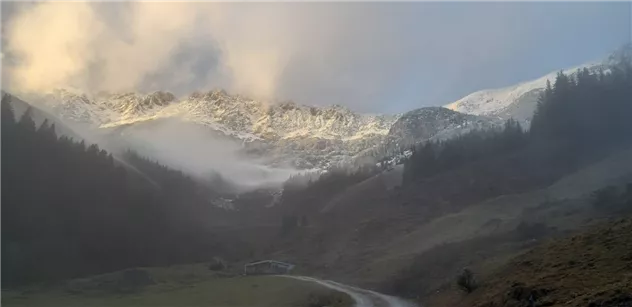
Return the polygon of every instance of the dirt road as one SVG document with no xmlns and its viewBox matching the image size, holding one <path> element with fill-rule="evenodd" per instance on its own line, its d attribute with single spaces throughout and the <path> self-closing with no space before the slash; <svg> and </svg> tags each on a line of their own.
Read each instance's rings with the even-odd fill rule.
<svg viewBox="0 0 632 307">
<path fill-rule="evenodd" d="M 355 287 L 328 280 L 321 280 L 316 278 L 304 276 L 300 276 L 282 275 L 285 277 L 317 283 L 328 288 L 348 294 L 355 302 L 355 307 L 417 307 L 417 305 L 399 298 L 383 294 L 373 291 Z"/>
</svg>

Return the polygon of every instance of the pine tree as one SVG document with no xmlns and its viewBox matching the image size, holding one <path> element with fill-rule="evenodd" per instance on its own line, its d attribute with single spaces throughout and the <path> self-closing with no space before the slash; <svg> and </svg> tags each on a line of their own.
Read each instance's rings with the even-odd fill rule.
<svg viewBox="0 0 632 307">
<path fill-rule="evenodd" d="M 43 134 L 50 129 L 50 126 L 48 122 L 48 119 L 45 119 L 37 130 L 37 133 L 42 134 Z"/>
<path fill-rule="evenodd" d="M 1 102 L 1 107 L 0 111 L 3 128 L 6 126 L 7 127 L 12 127 L 15 123 L 15 114 L 12 106 L 10 103 L 10 99 L 11 99 L 8 94 L 3 94 Z"/>
<path fill-rule="evenodd" d="M 55 123 L 52 123 L 49 128 L 45 133 L 48 138 L 52 140 L 56 140 L 57 138 L 56 132 L 56 128 Z"/>
<path fill-rule="evenodd" d="M 36 128 L 35 123 L 32 118 L 32 111 L 33 113 L 32 107 L 28 107 L 24 114 L 21 117 L 18 123 L 18 124 L 21 128 L 26 130 L 29 131 L 35 131 Z"/>
</svg>

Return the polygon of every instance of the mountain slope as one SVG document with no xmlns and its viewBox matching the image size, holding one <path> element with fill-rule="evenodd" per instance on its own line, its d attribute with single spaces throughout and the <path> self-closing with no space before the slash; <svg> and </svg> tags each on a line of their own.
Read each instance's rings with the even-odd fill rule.
<svg viewBox="0 0 632 307">
<path fill-rule="evenodd" d="M 478 290 L 473 297 L 464 302 L 459 306 L 528 306 L 529 300 L 533 300 L 536 306 L 630 306 L 632 302 L 632 264 L 632 221 L 625 219 L 613 220 L 604 223 L 598 228 L 557 241 L 542 245 L 514 259 L 496 274 Z"/>
<path fill-rule="evenodd" d="M 511 118 L 517 120 L 527 127 L 535 110 L 539 96 L 543 92 L 546 87 L 547 80 L 554 82 L 558 72 L 552 72 L 537 79 L 498 89 L 490 89 L 478 91 L 470 94 L 456 101 L 446 105 L 444 107 L 452 110 L 468 114 L 487 116 L 504 120 Z M 628 43 L 614 51 L 602 60 L 588 63 L 564 70 L 565 74 L 572 76 L 576 75 L 579 70 L 587 69 L 590 73 L 608 72 L 610 68 L 624 62 L 628 62 L 632 57 L 632 44 Z"/>
<path fill-rule="evenodd" d="M 175 97 L 172 93 L 158 91 L 150 94 L 126 93 L 100 93 L 89 95 L 73 90 L 59 89 L 31 99 L 50 113 L 69 123 L 86 125 L 101 135 L 107 135 L 110 144 L 124 143 L 126 147 L 137 145 L 126 139 L 140 130 L 144 131 L 141 139 L 158 139 L 163 136 L 148 133 L 154 130 L 173 135 L 186 136 L 192 143 L 207 144 L 209 140 L 222 139 L 222 144 L 212 146 L 237 148 L 222 156 L 244 156 L 260 165 L 303 170 L 326 169 L 335 166 L 373 162 L 399 155 L 413 144 L 432 139 L 445 139 L 476 128 L 487 128 L 512 117 L 528 127 L 539 97 L 546 85 L 547 80 L 554 80 L 556 71 L 537 79 L 504 88 L 478 91 L 447 105 L 443 108 L 434 107 L 418 109 L 396 115 L 361 114 L 340 106 L 318 107 L 301 105 L 290 102 L 273 102 L 260 101 L 222 91 L 196 92 L 186 97 Z M 602 62 L 586 64 L 569 70 L 571 74 L 585 67 L 591 71 L 607 70 L 608 65 L 632 54 L 631 46 L 625 46 Z M 195 138 L 174 128 L 183 122 L 201 132 Z M 145 141 L 148 148 L 157 146 Z"/>
<path fill-rule="evenodd" d="M 491 89 L 478 91 L 468 95 L 452 103 L 443 106 L 451 110 L 469 114 L 487 116 L 496 118 L 505 119 L 513 118 L 523 123 L 528 123 L 530 120 L 536 107 L 539 95 L 543 92 L 546 87 L 547 80 L 553 82 L 558 72 L 552 72 L 538 79 L 499 89 Z M 592 72 L 596 72 L 600 69 L 606 69 L 605 64 L 597 63 L 591 63 L 566 70 L 567 73 L 574 74 L 579 70 L 585 68 Z"/>
<path fill-rule="evenodd" d="M 390 164 L 394 164 L 404 159 L 410 155 L 410 148 L 414 145 L 426 140 L 443 140 L 477 129 L 485 129 L 497 126 L 503 123 L 501 121 L 486 117 L 460 113 L 441 107 L 426 107 L 415 109 L 402 114 L 391 126 L 387 135 L 379 145 L 368 149 L 361 153 L 361 156 L 381 158 Z"/>
<path fill-rule="evenodd" d="M 132 124 L 153 119 L 169 117 L 177 117 L 218 129 L 242 139 L 288 139 L 305 136 L 327 139 L 338 139 L 351 140 L 374 134 L 383 135 L 387 133 L 391 124 L 398 116 L 358 114 L 338 105 L 322 108 L 298 105 L 292 102 L 270 104 L 237 95 L 229 95 L 223 91 L 212 91 L 205 93 L 195 93 L 178 101 L 171 93 L 157 92 L 146 95 L 130 93 L 122 94 L 100 94 L 92 97 L 63 90 L 57 90 L 41 99 L 64 118 L 74 121 L 86 121 L 103 128 Z"/>
<path fill-rule="evenodd" d="M 409 143 L 413 143 L 421 140 L 443 138 L 453 137 L 453 133 L 461 133 L 467 130 L 489 127 L 495 123 L 487 118 L 461 113 L 444 108 L 438 107 L 427 107 L 410 111 L 402 115 L 391 127 L 388 134 L 391 138 Z"/>
<path fill-rule="evenodd" d="M 128 144 L 141 142 L 152 148 L 151 140 L 162 136 L 148 136 L 148 131 L 161 131 L 166 136 L 165 130 L 173 131 L 184 123 L 194 130 L 204 131 L 194 143 L 206 143 L 218 138 L 233 145 L 222 143 L 221 147 L 237 147 L 236 151 L 230 154 L 256 160 L 261 164 L 275 167 L 303 169 L 324 169 L 332 166 L 350 164 L 362 157 L 382 158 L 392 152 L 389 147 L 397 148 L 442 135 L 451 135 L 471 126 L 468 122 L 487 122 L 487 120 L 470 115 L 465 116 L 442 108 L 424 108 L 399 115 L 380 115 L 356 113 L 342 106 L 318 107 L 299 105 L 292 102 L 270 103 L 255 100 L 217 90 L 204 93 L 195 93 L 179 100 L 169 93 L 157 92 L 148 95 L 134 94 L 115 94 L 101 93 L 93 97 L 65 90 L 56 90 L 36 100 L 65 121 L 87 124 L 95 130 L 108 135 L 109 139 Z M 135 135 L 143 131 L 142 137 L 136 137 L 133 142 L 129 142 L 130 137 Z M 192 132 L 179 133 L 191 137 Z M 414 130 L 423 126 L 423 133 Z"/>
</svg>

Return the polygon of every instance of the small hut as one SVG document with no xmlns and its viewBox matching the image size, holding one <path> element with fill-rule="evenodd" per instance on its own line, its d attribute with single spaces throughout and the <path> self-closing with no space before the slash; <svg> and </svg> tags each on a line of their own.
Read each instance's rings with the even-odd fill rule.
<svg viewBox="0 0 632 307">
<path fill-rule="evenodd" d="M 295 266 L 291 264 L 279 261 L 271 260 L 265 260 L 249 263 L 244 266 L 244 275 L 253 275 L 276 274 L 288 274 Z"/>
</svg>

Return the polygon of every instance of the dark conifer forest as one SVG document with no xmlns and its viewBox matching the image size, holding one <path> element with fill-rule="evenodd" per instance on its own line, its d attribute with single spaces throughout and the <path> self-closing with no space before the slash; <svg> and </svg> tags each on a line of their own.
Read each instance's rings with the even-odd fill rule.
<svg viewBox="0 0 632 307">
<path fill-rule="evenodd" d="M 5 286 L 40 281 L 50 281 L 111 271 L 136 266 L 165 265 L 187 261 L 204 261 L 220 252 L 227 252 L 239 244 L 222 245 L 207 228 L 208 220 L 220 218 L 223 212 L 208 203 L 213 191 L 180 172 L 128 152 L 123 163 L 96 145 L 89 145 L 56 134 L 55 127 L 46 121 L 36 128 L 29 110 L 17 120 L 7 97 L 2 98 L 2 281 Z"/>
</svg>

